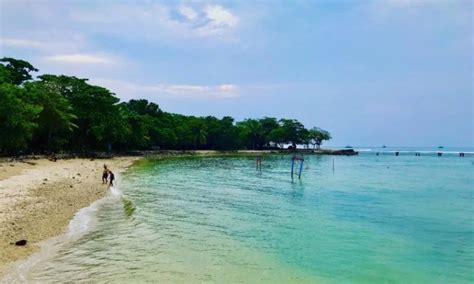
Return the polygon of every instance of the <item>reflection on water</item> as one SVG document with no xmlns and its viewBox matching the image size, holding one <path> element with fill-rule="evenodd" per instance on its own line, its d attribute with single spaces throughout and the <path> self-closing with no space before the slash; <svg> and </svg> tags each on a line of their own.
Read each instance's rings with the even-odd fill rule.
<svg viewBox="0 0 474 284">
<path fill-rule="evenodd" d="M 302 179 L 291 182 L 289 156 L 264 157 L 261 172 L 255 170 L 255 159 L 250 157 L 204 158 L 181 158 L 158 161 L 145 161 L 131 169 L 122 179 L 120 188 L 124 195 L 121 202 L 106 202 L 97 213 L 97 226 L 77 241 L 64 245 L 55 256 L 34 267 L 28 276 L 31 281 L 94 281 L 129 282 L 133 281 L 182 282 L 339 282 L 466 282 L 474 281 L 471 271 L 474 265 L 474 221 L 472 160 L 453 157 L 423 157 L 362 155 L 358 157 L 336 157 L 334 173 L 332 167 L 332 157 L 322 156 L 307 157 Z"/>
</svg>

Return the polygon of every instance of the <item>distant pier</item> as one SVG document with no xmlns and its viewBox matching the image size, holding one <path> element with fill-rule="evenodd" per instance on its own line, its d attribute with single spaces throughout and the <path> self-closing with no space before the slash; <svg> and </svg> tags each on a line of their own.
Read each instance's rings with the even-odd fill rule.
<svg viewBox="0 0 474 284">
<path fill-rule="evenodd" d="M 360 151 L 359 149 L 359 153 L 365 155 L 369 154 L 373 154 L 377 156 L 385 155 L 392 156 L 436 156 L 434 157 L 453 156 L 464 157 L 469 156 L 474 157 L 474 152 L 452 151 L 395 151 L 397 150 L 389 151 L 379 151 L 381 150 L 373 151 Z"/>
</svg>

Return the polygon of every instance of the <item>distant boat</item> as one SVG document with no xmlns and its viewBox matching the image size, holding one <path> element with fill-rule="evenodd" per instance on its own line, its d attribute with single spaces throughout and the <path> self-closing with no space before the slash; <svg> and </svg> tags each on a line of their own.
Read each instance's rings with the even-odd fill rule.
<svg viewBox="0 0 474 284">
<path fill-rule="evenodd" d="M 445 147 L 441 146 L 438 146 L 438 149 L 443 149 Z"/>
<path fill-rule="evenodd" d="M 382 148 L 387 148 L 387 146 L 385 145 L 383 145 Z"/>
<path fill-rule="evenodd" d="M 348 145 L 349 146 L 345 146 L 345 148 L 350 149 L 354 148 L 353 147 Z"/>
</svg>

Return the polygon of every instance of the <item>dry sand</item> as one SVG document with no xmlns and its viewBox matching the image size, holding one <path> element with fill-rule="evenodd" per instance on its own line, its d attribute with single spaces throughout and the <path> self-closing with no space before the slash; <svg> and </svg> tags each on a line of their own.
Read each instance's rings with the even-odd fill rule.
<svg viewBox="0 0 474 284">
<path fill-rule="evenodd" d="M 103 163 L 107 164 L 114 173 L 119 173 L 132 164 L 137 158 L 129 157 L 95 160 L 81 159 L 59 160 L 55 162 L 44 159 L 19 162 L 0 162 L 0 277 L 6 273 L 9 265 L 13 262 L 27 257 L 34 252 L 39 249 L 39 242 L 65 232 L 69 222 L 78 210 L 105 196 L 109 186 L 102 184 L 101 177 Z M 27 244 L 23 246 L 16 246 L 15 242 L 23 239 L 27 240 Z"/>
</svg>

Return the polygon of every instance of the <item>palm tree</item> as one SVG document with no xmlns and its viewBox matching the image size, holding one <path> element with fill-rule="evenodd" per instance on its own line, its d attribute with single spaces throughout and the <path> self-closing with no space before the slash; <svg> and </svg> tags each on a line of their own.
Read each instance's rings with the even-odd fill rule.
<svg viewBox="0 0 474 284">
<path fill-rule="evenodd" d="M 201 146 L 206 144 L 207 142 L 207 138 L 208 132 L 207 134 L 207 129 L 206 125 L 202 123 L 197 123 L 199 124 L 194 125 L 193 130 L 195 146 L 195 148 L 196 150 L 199 144 Z"/>
<path fill-rule="evenodd" d="M 258 120 L 252 119 L 247 119 L 243 121 L 238 123 L 238 126 L 242 128 L 242 131 L 244 134 L 249 140 L 251 149 L 257 149 L 261 146 L 263 146 L 264 141 L 264 131 L 261 124 Z"/>
</svg>

